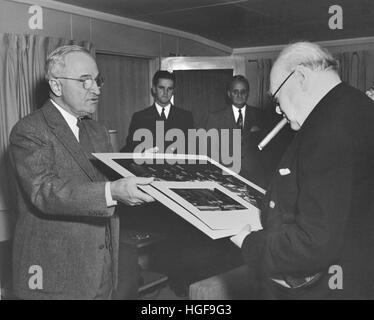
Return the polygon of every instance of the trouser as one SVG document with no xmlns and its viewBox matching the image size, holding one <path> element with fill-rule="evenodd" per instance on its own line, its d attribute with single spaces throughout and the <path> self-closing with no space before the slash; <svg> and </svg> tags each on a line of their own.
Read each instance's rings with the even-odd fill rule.
<svg viewBox="0 0 374 320">
<path fill-rule="evenodd" d="M 112 261 L 110 252 L 109 248 L 105 248 L 104 257 L 103 269 L 100 284 L 97 292 L 94 298 L 96 300 L 110 300 L 111 298 L 112 293 L 113 289 L 112 274 Z"/>
</svg>

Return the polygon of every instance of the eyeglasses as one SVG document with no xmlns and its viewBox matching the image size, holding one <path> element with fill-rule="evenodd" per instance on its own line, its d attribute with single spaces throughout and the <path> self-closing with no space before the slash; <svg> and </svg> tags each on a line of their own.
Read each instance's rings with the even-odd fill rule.
<svg viewBox="0 0 374 320">
<path fill-rule="evenodd" d="M 274 102 L 276 110 L 276 111 L 278 114 L 282 114 L 282 112 L 280 110 L 280 106 L 279 102 L 276 97 L 276 95 L 280 90 L 282 87 L 293 74 L 294 74 L 295 70 L 291 72 L 280 85 L 277 89 L 271 96 L 271 101 Z"/>
<path fill-rule="evenodd" d="M 55 79 L 60 79 L 73 80 L 81 82 L 83 84 L 83 88 L 86 90 L 87 90 L 91 89 L 95 81 L 96 83 L 96 84 L 100 89 L 104 84 L 104 78 L 100 75 L 95 78 L 90 77 L 80 78 L 59 77 L 55 77 Z"/>
</svg>

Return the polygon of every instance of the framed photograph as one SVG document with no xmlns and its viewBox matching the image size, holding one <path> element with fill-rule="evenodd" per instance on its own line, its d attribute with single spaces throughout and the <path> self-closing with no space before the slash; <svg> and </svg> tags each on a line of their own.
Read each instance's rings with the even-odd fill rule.
<svg viewBox="0 0 374 320">
<path fill-rule="evenodd" d="M 196 155 L 172 154 L 144 153 L 94 153 L 93 155 L 108 166 L 124 177 L 130 176 L 151 177 L 155 177 L 155 182 L 147 186 L 141 186 L 140 188 L 165 205 L 200 230 L 205 233 L 213 239 L 231 236 L 237 233 L 244 225 L 239 223 L 236 225 L 213 224 L 209 226 L 203 218 L 210 215 L 196 214 L 198 212 L 203 212 L 202 205 L 196 210 L 191 208 L 191 203 L 186 199 L 186 191 L 182 197 L 183 191 L 171 190 L 167 187 L 177 182 L 194 182 L 194 188 L 199 184 L 209 182 L 214 182 L 217 187 L 216 194 L 222 193 L 235 200 L 241 205 L 245 205 L 246 209 L 238 209 L 239 211 L 244 210 L 249 210 L 253 216 L 258 218 L 253 218 L 253 230 L 257 230 L 261 229 L 259 218 L 260 213 L 259 206 L 262 199 L 265 193 L 265 190 L 206 156 Z M 187 194 L 195 194 L 192 189 Z"/>
<path fill-rule="evenodd" d="M 250 224 L 253 230 L 257 230 L 261 229 L 260 217 L 257 208 L 228 190 L 216 182 L 154 182 L 153 186 L 184 208 L 208 226 L 211 230 L 226 230 L 230 229 L 235 230 L 243 228 L 245 225 Z"/>
</svg>

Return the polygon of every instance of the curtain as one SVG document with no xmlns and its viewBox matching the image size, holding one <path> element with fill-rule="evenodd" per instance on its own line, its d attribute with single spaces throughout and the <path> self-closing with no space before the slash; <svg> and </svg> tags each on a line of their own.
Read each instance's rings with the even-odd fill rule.
<svg viewBox="0 0 374 320">
<path fill-rule="evenodd" d="M 188 70 L 174 71 L 176 77 L 175 100 L 175 105 L 192 112 L 194 120 L 194 126 L 197 128 L 204 128 L 208 114 L 225 108 L 226 94 L 226 87 L 233 75 L 233 69 L 214 69 L 212 70 Z"/>
<path fill-rule="evenodd" d="M 92 45 L 87 42 L 78 42 L 71 40 L 46 37 L 35 35 L 28 35 L 6 34 L 0 33 L 0 76 L 2 80 L 0 83 L 0 223 L 2 227 L 9 222 L 9 216 L 7 213 L 13 211 L 14 195 L 14 183 L 12 179 L 12 170 L 7 157 L 7 151 L 9 135 L 12 128 L 17 121 L 28 114 L 41 106 L 48 96 L 48 88 L 47 84 L 44 80 L 44 67 L 46 58 L 49 53 L 59 46 L 69 44 L 78 44 L 83 46 L 92 53 L 94 52 Z M 0 229 L 0 240 L 6 231 Z"/>
<path fill-rule="evenodd" d="M 339 62 L 339 72 L 342 80 L 354 87 L 363 91 L 365 91 L 373 84 L 374 80 L 374 51 L 363 50 L 363 51 L 348 52 L 344 52 L 338 53 L 334 55 Z"/>
<path fill-rule="evenodd" d="M 270 59 L 260 59 L 257 61 L 258 73 L 257 72 L 258 79 L 258 83 L 259 87 L 258 94 L 258 106 L 263 109 L 266 109 L 269 101 L 269 95 L 268 95 L 270 83 L 270 72 L 272 67 L 273 61 Z"/>
<path fill-rule="evenodd" d="M 100 100 L 98 112 L 98 120 L 105 125 L 108 129 L 117 130 L 117 139 L 120 150 L 125 144 L 128 130 L 133 113 L 149 106 L 150 100 L 150 83 L 149 76 L 150 64 L 149 59 L 97 53 L 96 58 L 100 72 L 103 76 L 105 81 Z"/>
</svg>

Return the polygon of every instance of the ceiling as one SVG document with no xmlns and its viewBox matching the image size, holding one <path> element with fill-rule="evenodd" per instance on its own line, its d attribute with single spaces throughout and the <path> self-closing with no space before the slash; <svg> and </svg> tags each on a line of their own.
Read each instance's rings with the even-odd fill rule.
<svg viewBox="0 0 374 320">
<path fill-rule="evenodd" d="M 234 48 L 282 44 L 297 40 L 321 41 L 348 38 L 374 36 L 374 0 L 235 0 L 59 0 L 59 1 L 82 7 L 150 23 L 176 29 L 198 35 Z M 340 5 L 343 10 L 343 30 L 330 30 L 328 26 L 329 18 L 333 15 L 328 12 L 331 5 Z"/>
</svg>

